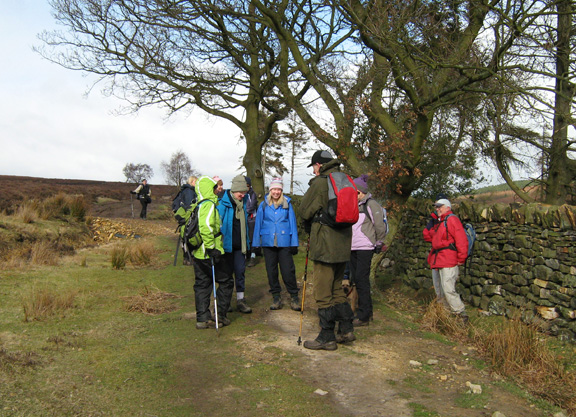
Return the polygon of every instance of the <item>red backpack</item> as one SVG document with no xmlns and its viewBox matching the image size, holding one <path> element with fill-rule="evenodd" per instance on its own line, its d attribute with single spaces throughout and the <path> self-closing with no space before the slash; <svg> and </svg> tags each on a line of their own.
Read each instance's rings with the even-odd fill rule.
<svg viewBox="0 0 576 417">
<path fill-rule="evenodd" d="M 357 199 L 358 192 L 356 186 L 350 176 L 341 172 L 333 172 L 327 177 L 328 183 L 328 205 L 322 216 L 322 222 L 333 228 L 340 228 L 349 227 L 356 223 L 359 217 L 358 198 Z"/>
</svg>

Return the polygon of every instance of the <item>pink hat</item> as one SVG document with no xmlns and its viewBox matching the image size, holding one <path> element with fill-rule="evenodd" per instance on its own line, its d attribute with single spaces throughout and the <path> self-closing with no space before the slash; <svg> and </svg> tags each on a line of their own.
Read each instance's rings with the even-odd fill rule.
<svg viewBox="0 0 576 417">
<path fill-rule="evenodd" d="M 283 183 L 282 178 L 276 177 L 278 178 L 273 178 L 269 186 L 269 189 L 277 188 L 281 188 L 279 189 L 283 190 Z"/>
</svg>

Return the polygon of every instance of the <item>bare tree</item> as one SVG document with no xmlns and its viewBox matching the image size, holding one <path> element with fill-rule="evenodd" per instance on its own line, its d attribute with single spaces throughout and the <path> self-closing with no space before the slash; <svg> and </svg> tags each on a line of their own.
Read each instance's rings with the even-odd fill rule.
<svg viewBox="0 0 576 417">
<path fill-rule="evenodd" d="M 126 182 L 140 183 L 143 179 L 149 179 L 154 176 L 153 169 L 147 164 L 139 164 L 127 163 L 123 169 L 123 173 L 126 178 Z"/>
<path fill-rule="evenodd" d="M 180 186 L 186 182 L 189 176 L 194 175 L 198 176 L 199 174 L 196 170 L 192 168 L 192 164 L 188 156 L 181 150 L 179 150 L 172 155 L 170 161 L 161 163 L 161 167 L 164 173 L 167 183 L 171 185 Z"/>
<path fill-rule="evenodd" d="M 238 127 L 246 139 L 246 150 L 243 161 L 257 193 L 263 193 L 263 175 L 260 165 L 262 147 L 270 137 L 274 124 L 290 110 L 278 100 L 272 80 L 279 62 L 277 54 L 278 44 L 269 34 L 269 29 L 251 17 L 254 13 L 251 2 L 191 0 L 184 2 L 170 0 L 151 2 L 146 0 L 122 1 L 96 0 L 51 0 L 55 18 L 68 30 L 41 33 L 45 45 L 37 50 L 45 57 L 67 68 L 96 74 L 106 87 L 105 92 L 110 95 L 116 95 L 130 103 L 128 110 L 137 111 L 144 106 L 163 105 L 170 113 L 197 107 L 212 115 L 229 121 Z M 261 108 L 267 109 L 267 116 L 262 120 Z"/>
</svg>

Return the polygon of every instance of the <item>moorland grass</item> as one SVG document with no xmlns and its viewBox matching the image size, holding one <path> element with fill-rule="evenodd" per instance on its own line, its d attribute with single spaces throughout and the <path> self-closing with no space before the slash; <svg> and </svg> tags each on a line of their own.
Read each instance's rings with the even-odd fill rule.
<svg viewBox="0 0 576 417">
<path fill-rule="evenodd" d="M 270 416 L 335 415 L 328 399 L 312 394 L 316 388 L 305 382 L 293 368 L 294 358 L 277 349 L 265 350 L 267 361 L 262 362 L 247 354 L 240 340 L 248 333 L 257 332 L 263 340 L 273 336 L 271 330 L 257 323 L 252 324 L 252 317 L 235 314 L 233 325 L 222 329 L 219 337 L 214 330 L 199 331 L 194 328 L 195 321 L 183 318 L 194 313 L 192 268 L 180 265 L 173 268 L 171 258 L 175 241 L 169 237 L 154 240 L 158 261 L 152 268 L 128 266 L 118 270 L 111 268 L 108 248 L 96 248 L 62 260 L 59 266 L 46 266 L 23 270 L 5 271 L 0 282 L 0 394 L 4 415 L 17 416 L 197 416 Z M 41 320 L 24 321 L 23 300 L 40 288 L 50 289 L 50 299 L 59 294 L 75 294 L 73 305 L 62 314 L 47 315 Z M 169 300 L 175 308 L 146 314 L 126 307 L 126 300 L 156 292 L 177 295 Z M 252 270 L 248 290 L 266 285 L 264 267 Z"/>
</svg>

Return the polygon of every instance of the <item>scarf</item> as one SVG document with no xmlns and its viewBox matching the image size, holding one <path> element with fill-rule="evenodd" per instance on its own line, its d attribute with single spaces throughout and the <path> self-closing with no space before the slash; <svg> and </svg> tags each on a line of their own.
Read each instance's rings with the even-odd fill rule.
<svg viewBox="0 0 576 417">
<path fill-rule="evenodd" d="M 238 201 L 237 199 L 232 196 L 232 199 L 236 205 L 235 210 L 235 218 L 240 221 L 241 238 L 242 246 L 242 254 L 246 254 L 247 250 L 246 233 L 247 228 L 246 219 L 244 208 L 243 200 Z"/>
</svg>

